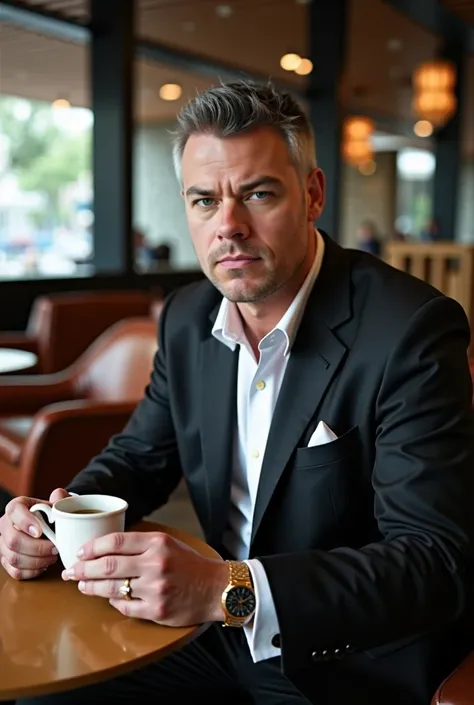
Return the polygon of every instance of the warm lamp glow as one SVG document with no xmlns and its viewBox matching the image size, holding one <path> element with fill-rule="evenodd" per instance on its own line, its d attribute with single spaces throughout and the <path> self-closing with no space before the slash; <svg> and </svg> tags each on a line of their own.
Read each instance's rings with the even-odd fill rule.
<svg viewBox="0 0 474 705">
<path fill-rule="evenodd" d="M 172 101 L 176 100 L 180 98 L 182 93 L 182 89 L 180 85 L 171 83 L 161 85 L 159 92 L 160 98 L 166 101 Z"/>
<path fill-rule="evenodd" d="M 447 61 L 437 61 L 425 62 L 416 69 L 414 73 L 413 80 L 415 88 L 420 91 L 445 91 L 454 89 L 456 74 L 454 65 Z"/>
<path fill-rule="evenodd" d="M 371 136 L 375 130 L 375 126 L 372 120 L 364 116 L 356 116 L 345 119 L 343 128 L 342 155 L 346 162 L 355 167 L 359 167 L 373 162 L 373 146 L 371 140 Z"/>
<path fill-rule="evenodd" d="M 296 74 L 301 75 L 307 75 L 311 73 L 313 69 L 313 64 L 309 59 L 305 58 L 301 59 L 300 64 L 294 69 Z"/>
<path fill-rule="evenodd" d="M 370 118 L 364 117 L 351 117 L 346 120 L 344 124 L 344 130 L 346 137 L 347 137 L 353 140 L 363 140 L 369 138 L 373 133 L 375 129 L 374 123 Z"/>
<path fill-rule="evenodd" d="M 419 137 L 425 138 L 431 136 L 433 133 L 433 125 L 427 120 L 418 120 L 414 126 L 414 133 Z"/>
<path fill-rule="evenodd" d="M 456 71 L 454 65 L 447 61 L 441 61 L 424 62 L 414 73 L 413 79 L 415 94 L 413 100 L 413 109 L 420 119 L 429 121 L 435 126 L 441 126 L 448 122 L 455 112 L 457 107 L 457 101 L 454 91 L 456 80 Z"/>
<path fill-rule="evenodd" d="M 295 53 L 289 53 L 282 56 L 280 60 L 280 65 L 284 70 L 291 71 L 295 71 L 300 65 L 302 61 L 301 57 Z"/>
<path fill-rule="evenodd" d="M 446 92 L 434 93 L 436 92 L 426 92 L 414 97 L 413 105 L 416 113 L 433 124 L 437 125 L 441 125 L 448 121 L 455 111 L 457 106 L 456 98 L 453 94 Z"/>
<path fill-rule="evenodd" d="M 360 166 L 361 164 L 365 164 L 372 161 L 373 151 L 371 145 L 364 140 L 353 140 L 355 141 L 348 140 L 343 146 L 343 155 L 347 161 L 355 166 Z"/>
<path fill-rule="evenodd" d="M 62 98 L 58 98 L 52 102 L 52 107 L 55 109 L 67 109 L 71 107 L 70 101 L 66 99 Z"/>
</svg>

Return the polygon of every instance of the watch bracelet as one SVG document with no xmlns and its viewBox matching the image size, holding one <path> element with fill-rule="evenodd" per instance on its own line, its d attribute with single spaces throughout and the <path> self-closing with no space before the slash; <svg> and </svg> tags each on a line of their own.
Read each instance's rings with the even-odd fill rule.
<svg viewBox="0 0 474 705">
<path fill-rule="evenodd" d="M 232 560 L 225 560 L 229 568 L 229 583 L 242 583 L 254 590 L 250 570 L 245 562 Z M 246 623 L 241 620 L 235 619 L 227 612 L 225 621 L 222 624 L 223 627 L 242 627 Z"/>
<path fill-rule="evenodd" d="M 229 566 L 229 582 L 239 582 L 247 584 L 253 589 L 253 586 L 250 571 L 246 563 L 239 561 L 228 560 L 227 562 Z"/>
</svg>

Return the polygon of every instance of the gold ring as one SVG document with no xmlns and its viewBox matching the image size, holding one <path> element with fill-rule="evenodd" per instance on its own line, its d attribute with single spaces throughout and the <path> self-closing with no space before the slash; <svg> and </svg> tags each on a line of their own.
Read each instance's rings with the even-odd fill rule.
<svg viewBox="0 0 474 705">
<path fill-rule="evenodd" d="M 119 590 L 119 592 L 120 596 L 124 598 L 126 600 L 131 600 L 132 598 L 132 590 L 130 586 L 130 579 L 125 579 L 122 585 Z"/>
</svg>

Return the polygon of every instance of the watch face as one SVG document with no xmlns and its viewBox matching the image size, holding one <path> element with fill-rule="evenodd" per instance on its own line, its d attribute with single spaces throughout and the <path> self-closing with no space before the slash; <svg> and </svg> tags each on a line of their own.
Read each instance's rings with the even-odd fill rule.
<svg viewBox="0 0 474 705">
<path fill-rule="evenodd" d="M 230 589 L 226 598 L 226 607 L 231 616 L 238 618 L 242 618 L 249 617 L 254 611 L 256 605 L 254 591 L 245 586 L 237 586 Z"/>
</svg>

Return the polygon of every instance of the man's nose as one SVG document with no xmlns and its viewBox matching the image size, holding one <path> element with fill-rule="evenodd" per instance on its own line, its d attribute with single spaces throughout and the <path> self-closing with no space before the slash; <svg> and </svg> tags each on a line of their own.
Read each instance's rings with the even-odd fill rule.
<svg viewBox="0 0 474 705">
<path fill-rule="evenodd" d="M 220 214 L 221 218 L 216 234 L 219 239 L 223 240 L 235 238 L 241 238 L 246 239 L 249 235 L 249 227 L 243 218 L 242 209 L 240 209 L 236 203 L 231 205 L 222 205 Z"/>
</svg>

